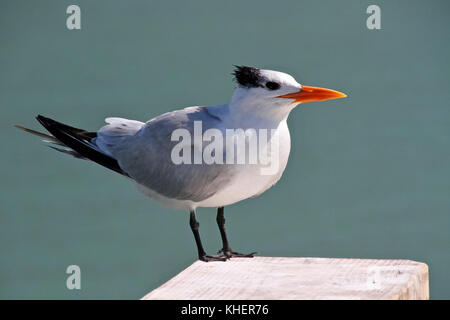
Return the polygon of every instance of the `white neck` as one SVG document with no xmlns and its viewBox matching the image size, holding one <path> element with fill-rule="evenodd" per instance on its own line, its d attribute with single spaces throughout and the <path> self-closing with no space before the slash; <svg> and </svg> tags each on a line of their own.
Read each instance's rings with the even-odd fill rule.
<svg viewBox="0 0 450 320">
<path fill-rule="evenodd" d="M 286 120 L 290 112 L 295 106 L 295 105 L 280 99 L 280 101 L 271 101 L 268 103 L 263 100 L 259 100 L 254 97 L 247 94 L 242 90 L 237 89 L 233 95 L 229 105 L 230 115 L 233 123 L 247 127 L 260 128 L 274 128 L 278 127 L 280 123 Z"/>
</svg>

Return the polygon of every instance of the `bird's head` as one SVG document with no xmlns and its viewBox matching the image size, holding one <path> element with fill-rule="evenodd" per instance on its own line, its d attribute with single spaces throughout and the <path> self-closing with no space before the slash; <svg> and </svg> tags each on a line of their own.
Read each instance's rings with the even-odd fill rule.
<svg viewBox="0 0 450 320">
<path fill-rule="evenodd" d="M 329 89 L 300 85 L 291 75 L 284 73 L 270 70 L 266 70 L 244 66 L 237 66 L 233 74 L 238 85 L 233 95 L 231 104 L 233 108 L 238 108 L 243 112 L 255 115 L 259 117 L 269 118 L 275 120 L 281 120 L 286 118 L 291 110 L 299 104 L 312 101 L 323 101 L 333 99 L 346 97 L 344 93 Z"/>
</svg>

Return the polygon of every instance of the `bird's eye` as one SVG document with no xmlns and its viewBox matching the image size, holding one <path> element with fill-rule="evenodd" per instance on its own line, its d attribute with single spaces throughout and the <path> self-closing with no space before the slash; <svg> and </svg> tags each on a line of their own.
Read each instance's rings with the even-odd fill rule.
<svg viewBox="0 0 450 320">
<path fill-rule="evenodd" d="M 267 81 L 266 86 L 269 90 L 276 90 L 280 88 L 280 84 L 276 82 L 268 82 Z"/>
</svg>

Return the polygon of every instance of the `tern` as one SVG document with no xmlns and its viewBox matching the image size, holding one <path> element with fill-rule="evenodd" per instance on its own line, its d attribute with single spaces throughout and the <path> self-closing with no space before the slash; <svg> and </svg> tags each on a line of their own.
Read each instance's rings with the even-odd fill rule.
<svg viewBox="0 0 450 320">
<path fill-rule="evenodd" d="M 78 158 L 95 162 L 132 180 L 141 192 L 170 208 L 189 211 L 189 223 L 196 243 L 199 259 L 203 261 L 223 261 L 235 257 L 252 257 L 257 253 L 242 254 L 232 250 L 227 238 L 225 227 L 224 207 L 248 198 L 259 196 L 279 181 L 286 167 L 290 151 L 290 137 L 287 121 L 289 114 L 297 105 L 312 101 L 321 101 L 346 97 L 344 93 L 328 89 L 301 85 L 291 75 L 281 72 L 237 65 L 233 73 L 237 85 L 229 103 L 215 106 L 200 106 L 190 107 L 166 113 L 145 122 L 114 117 L 105 119 L 106 125 L 96 131 L 88 131 L 70 126 L 40 115 L 35 118 L 50 134 L 43 133 L 16 125 L 17 128 L 42 137 L 54 149 Z M 201 141 L 200 145 L 191 139 L 181 142 L 174 137 L 174 132 L 195 134 L 196 124 L 201 124 L 201 134 L 211 129 L 225 137 L 230 129 L 250 130 L 270 130 L 268 140 L 277 138 L 277 148 L 266 148 L 266 153 L 276 152 L 277 166 L 270 174 L 262 174 L 263 163 L 238 163 L 217 161 L 212 163 L 204 161 L 189 163 L 180 163 L 174 160 L 174 149 L 183 145 L 182 157 L 187 159 L 208 147 L 205 138 Z M 217 215 L 216 219 L 222 239 L 222 249 L 215 255 L 207 255 L 200 240 L 199 225 L 196 219 L 196 209 L 200 207 L 217 207 Z M 215 145 L 214 157 L 229 158 L 236 159 L 235 148 L 238 139 L 231 139 L 231 144 L 220 143 Z M 248 147 L 251 139 L 247 135 L 244 139 L 244 146 Z"/>
</svg>

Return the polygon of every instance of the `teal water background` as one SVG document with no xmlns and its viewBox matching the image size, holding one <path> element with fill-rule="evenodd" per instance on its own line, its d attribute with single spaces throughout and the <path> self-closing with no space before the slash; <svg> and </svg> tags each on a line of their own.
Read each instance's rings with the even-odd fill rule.
<svg viewBox="0 0 450 320">
<path fill-rule="evenodd" d="M 289 118 L 292 140 L 290 161 L 281 182 L 260 197 L 244 201 L 225 209 L 232 248 L 244 252 L 256 250 L 263 256 L 338 257 L 389 259 L 410 259 L 425 262 L 430 266 L 430 289 L 432 298 L 450 298 L 450 62 L 450 1 L 157 1 L 75 1 L 81 8 L 82 30 L 69 31 L 66 27 L 66 9 L 73 1 L 9 1 L 0 3 L 0 146 L 2 151 L 0 161 L 0 298 L 47 299 L 114 298 L 137 299 L 175 275 L 196 260 L 196 252 L 186 213 L 168 210 L 137 192 L 134 186 L 124 178 L 95 164 L 71 158 L 44 147 L 39 140 L 12 127 L 15 123 L 37 129 L 36 114 L 42 114 L 90 130 L 98 129 L 109 115 L 145 121 L 164 112 L 192 105 L 214 105 L 228 102 L 234 88 L 231 75 L 233 64 L 246 65 L 289 72 L 302 84 L 332 88 L 347 93 L 349 98 L 323 103 L 308 103 L 293 111 Z M 199 209 L 200 230 L 207 250 L 212 253 L 219 249 L 220 241 L 213 209 Z M 82 290 L 66 290 L 66 267 L 72 264 L 80 265 L 82 275 Z M 370 3 L 381 7 L 381 30 L 367 30 L 366 9 Z"/>
</svg>

